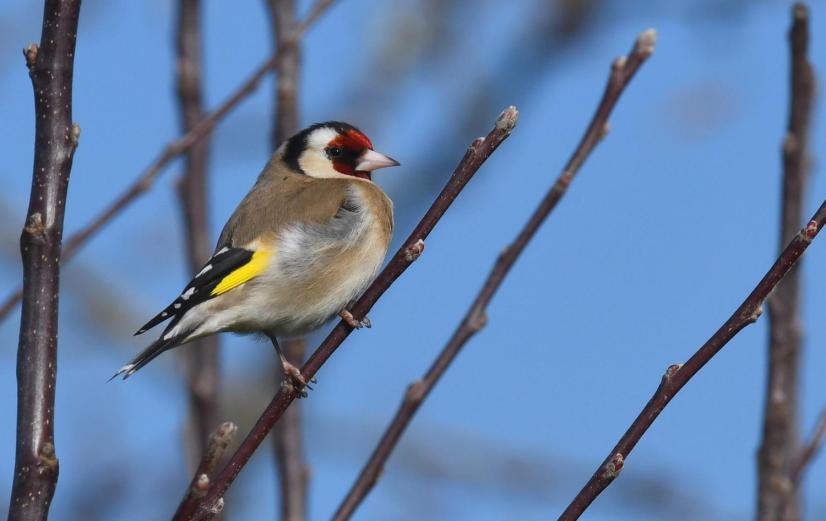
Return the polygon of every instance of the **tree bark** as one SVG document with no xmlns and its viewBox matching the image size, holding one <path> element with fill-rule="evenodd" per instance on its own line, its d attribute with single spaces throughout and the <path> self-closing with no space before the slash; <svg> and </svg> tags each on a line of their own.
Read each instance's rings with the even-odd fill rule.
<svg viewBox="0 0 826 521">
<path fill-rule="evenodd" d="M 80 0 L 47 0 L 45 4 L 40 47 L 32 43 L 24 52 L 34 91 L 36 127 L 32 186 L 26 222 L 20 240 L 23 271 L 22 309 L 17 364 L 18 401 L 17 406 L 17 436 L 14 475 L 8 521 L 46 520 L 55 490 L 59 471 L 54 438 L 54 414 L 57 361 L 58 310 L 61 246 L 65 205 L 73 156 L 78 143 L 80 128 L 72 123 L 72 81 Z"/>
</svg>

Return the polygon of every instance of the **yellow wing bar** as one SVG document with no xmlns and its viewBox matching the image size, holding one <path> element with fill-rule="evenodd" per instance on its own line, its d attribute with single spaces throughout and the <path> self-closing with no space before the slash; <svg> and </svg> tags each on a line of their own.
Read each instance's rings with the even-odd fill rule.
<svg viewBox="0 0 826 521">
<path fill-rule="evenodd" d="M 262 273 L 268 267 L 272 252 L 268 250 L 259 250 L 254 252 L 252 256 L 248 262 L 226 275 L 215 288 L 211 291 L 210 296 L 218 296 L 248 281 Z"/>
</svg>

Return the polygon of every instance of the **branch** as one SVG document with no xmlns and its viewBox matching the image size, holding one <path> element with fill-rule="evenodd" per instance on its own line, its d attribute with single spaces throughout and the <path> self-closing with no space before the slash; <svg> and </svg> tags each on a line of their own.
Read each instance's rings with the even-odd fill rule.
<svg viewBox="0 0 826 521">
<path fill-rule="evenodd" d="M 44 4 L 41 45 L 31 44 L 23 51 L 33 86 L 36 124 L 32 184 L 26 222 L 21 234 L 20 243 L 23 271 L 22 306 L 17 364 L 18 393 L 15 468 L 8 517 L 9 521 L 46 520 L 56 486 L 59 468 L 54 443 L 54 418 L 57 352 L 60 258 L 65 205 L 74 152 L 78 143 L 80 128 L 72 122 L 72 83 L 80 0 L 47 0 Z"/>
<path fill-rule="evenodd" d="M 280 144 L 299 130 L 299 111 L 298 100 L 301 53 L 301 39 L 290 39 L 291 29 L 297 25 L 296 0 L 267 0 L 266 3 L 270 14 L 274 47 L 278 54 L 276 69 L 277 78 L 274 87 L 271 142 L 272 150 L 276 150 Z M 280 520 L 285 521 L 305 521 L 307 507 L 307 488 L 310 474 L 309 467 L 304 454 L 302 428 L 301 404 L 297 403 L 286 412 L 282 421 L 272 435 L 277 479 L 280 486 Z M 306 345 L 302 338 L 284 341 L 284 352 L 289 362 L 298 367 L 304 362 Z"/>
<path fill-rule="evenodd" d="M 186 431 L 186 444 L 189 456 L 188 461 L 193 462 L 206 449 L 203 445 L 209 436 L 210 430 L 217 422 L 218 382 L 219 376 L 218 335 L 212 335 L 193 342 L 192 348 L 181 351 L 188 393 L 189 408 Z M 208 221 L 206 176 L 209 142 L 205 138 L 195 143 L 186 151 L 184 173 L 178 186 L 178 194 L 184 221 L 188 272 L 195 275 L 208 260 L 211 248 Z M 176 39 L 178 57 L 176 67 L 178 96 L 182 130 L 187 133 L 202 120 L 204 115 L 202 96 L 202 48 L 200 24 L 200 0 L 179 0 Z"/>
<path fill-rule="evenodd" d="M 754 289 L 722 326 L 683 365 L 677 364 L 670 366 L 666 371 L 658 388 L 652 397 L 598 469 L 564 512 L 559 519 L 567 521 L 577 519 L 598 495 L 611 483 L 621 470 L 627 457 L 669 402 L 703 366 L 707 363 L 741 330 L 758 319 L 762 311 L 762 303 L 784 276 L 795 264 L 826 222 L 826 201 L 825 199 L 808 224 L 793 238 Z"/>
<path fill-rule="evenodd" d="M 64 264 L 73 258 L 80 249 L 104 226 L 141 195 L 150 189 L 158 177 L 169 163 L 206 137 L 210 135 L 220 121 L 242 101 L 257 89 L 261 81 L 276 65 L 278 58 L 277 52 L 263 63 L 216 109 L 205 117 L 190 131 L 166 145 L 158 156 L 131 185 L 85 226 L 69 237 L 63 249 L 61 261 Z M 288 37 L 293 40 L 298 40 L 333 2 L 329 0 L 318 0 L 308 17 L 293 30 Z M 22 287 L 12 292 L 0 306 L 0 321 L 7 317 L 20 301 L 22 296 Z"/>
<path fill-rule="evenodd" d="M 283 418 L 276 426 L 273 433 L 273 441 L 277 476 L 280 487 L 280 519 L 284 521 L 302 521 L 307 518 L 307 510 L 308 484 L 310 476 L 310 468 L 304 453 L 302 409 L 297 402 L 284 412 Z M 282 342 L 285 355 L 290 362 L 300 365 L 304 359 L 306 344 L 303 338 L 289 339 Z"/>
<path fill-rule="evenodd" d="M 266 0 L 272 21 L 274 44 L 278 58 L 276 67 L 277 77 L 275 84 L 275 91 L 273 111 L 273 125 L 271 142 L 273 150 L 277 149 L 280 144 L 299 130 L 298 86 L 301 54 L 301 40 L 291 36 L 290 28 L 296 26 L 296 0 Z"/>
<path fill-rule="evenodd" d="M 237 430 L 237 426 L 231 422 L 225 422 L 220 425 L 209 437 L 200 462 L 197 467 L 190 485 L 173 517 L 173 521 L 186 519 L 193 514 L 200 499 L 204 497 L 209 487 L 214 471 L 232 440 Z"/>
<path fill-rule="evenodd" d="M 656 34 L 652 29 L 640 34 L 629 56 L 619 58 L 613 62 L 605 90 L 594 115 L 578 145 L 562 172 L 516 237 L 514 241 L 503 250 L 472 304 L 450 339 L 423 377 L 410 384 L 396 413 L 370 457 L 334 515 L 333 521 L 343 521 L 349 519 L 378 481 L 386 463 L 413 417 L 463 347 L 487 322 L 487 307 L 517 260 L 541 226 L 565 194 L 571 182 L 584 162 L 605 134 L 608 118 L 620 96 L 639 68 L 653 52 Z"/>
<path fill-rule="evenodd" d="M 757 519 L 761 521 L 782 520 L 791 521 L 800 517 L 800 503 L 798 494 L 794 487 L 789 486 L 789 473 L 798 448 L 799 373 L 802 331 L 799 266 L 795 266 L 767 299 L 769 326 L 768 364 L 762 439 L 758 455 Z M 808 132 L 814 92 L 814 75 L 812 67 L 807 58 L 809 36 L 808 23 L 808 10 L 803 4 L 795 4 L 792 10 L 792 25 L 789 32 L 790 56 L 790 102 L 787 132 L 782 145 L 783 171 L 779 250 L 794 236 L 804 219 L 803 206 L 807 174 L 807 152 Z"/>
<path fill-rule="evenodd" d="M 802 480 L 803 474 L 818 454 L 826 440 L 826 409 L 821 414 L 821 415 L 810 438 L 801 448 L 791 467 L 789 479 L 793 488 L 797 490 Z"/>
<path fill-rule="evenodd" d="M 494 127 L 486 137 L 474 140 L 444 188 L 415 228 L 381 273 L 350 310 L 356 321 L 364 318 L 375 303 L 398 277 L 415 261 L 424 249 L 424 241 L 461 191 L 485 161 L 510 134 L 516 125 L 518 113 L 515 107 L 509 107 L 499 116 Z M 193 519 L 209 519 L 220 510 L 219 503 L 242 469 L 290 404 L 300 395 L 297 389 L 284 387 L 280 389 L 221 473 L 202 503 L 198 513 Z M 301 374 L 308 382 L 317 372 L 354 329 L 341 320 L 302 367 Z"/>
</svg>

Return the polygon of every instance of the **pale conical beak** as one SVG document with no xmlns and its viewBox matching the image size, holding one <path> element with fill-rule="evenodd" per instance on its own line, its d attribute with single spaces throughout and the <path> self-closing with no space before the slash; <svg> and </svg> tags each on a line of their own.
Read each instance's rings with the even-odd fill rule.
<svg viewBox="0 0 826 521">
<path fill-rule="evenodd" d="M 355 171 L 371 172 L 377 169 L 388 167 L 399 166 L 399 162 L 389 157 L 370 149 L 368 149 L 359 156 Z"/>
</svg>

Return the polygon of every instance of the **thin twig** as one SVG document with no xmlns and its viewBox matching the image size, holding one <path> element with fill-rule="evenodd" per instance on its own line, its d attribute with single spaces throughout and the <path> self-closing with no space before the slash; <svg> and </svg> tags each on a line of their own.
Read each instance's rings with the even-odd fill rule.
<svg viewBox="0 0 826 521">
<path fill-rule="evenodd" d="M 757 520 L 762 521 L 794 521 L 800 518 L 800 498 L 795 488 L 790 485 L 790 468 L 798 451 L 799 437 L 799 377 L 802 330 L 800 289 L 801 284 L 799 265 L 793 268 L 767 300 L 769 327 L 768 361 L 762 439 L 758 455 Z M 799 229 L 804 218 L 803 208 L 807 175 L 807 152 L 808 132 L 814 96 L 814 71 L 807 58 L 809 37 L 808 10 L 803 4 L 795 4 L 792 9 L 792 23 L 789 32 L 790 62 L 790 101 L 787 131 L 782 147 L 783 171 L 779 244 L 778 251 L 783 248 Z"/>
<path fill-rule="evenodd" d="M 185 441 L 191 465 L 204 451 L 204 445 L 212 428 L 217 422 L 219 365 L 218 353 L 219 343 L 217 334 L 194 341 L 192 347 L 180 351 L 183 362 L 189 403 Z M 207 261 L 211 250 L 207 204 L 207 169 L 209 141 L 205 138 L 194 144 L 185 152 L 184 173 L 178 186 L 178 191 L 184 223 L 185 249 L 188 271 L 194 276 Z M 187 133 L 203 119 L 202 70 L 202 47 L 200 7 L 200 0 L 179 0 L 176 37 L 178 57 L 176 67 L 178 96 L 182 130 Z"/>
<path fill-rule="evenodd" d="M 804 443 L 790 468 L 790 482 L 795 489 L 798 489 L 804 473 L 817 456 L 823 445 L 826 441 L 826 409 L 821 414 L 812 434 L 808 441 Z"/>
<path fill-rule="evenodd" d="M 263 63 L 216 109 L 205 117 L 190 131 L 166 145 L 158 156 L 138 177 L 131 185 L 85 226 L 70 236 L 64 245 L 61 260 L 63 264 L 71 260 L 90 238 L 141 195 L 150 189 L 165 167 L 174 159 L 186 151 L 192 146 L 211 134 L 219 122 L 243 100 L 257 89 L 261 81 L 276 65 L 278 58 L 277 52 Z M 289 40 L 299 40 L 311 26 L 334 2 L 330 0 L 319 0 L 308 17 L 290 33 Z M 0 305 L 0 321 L 7 317 L 20 301 L 22 296 L 22 288 L 17 288 Z"/>
<path fill-rule="evenodd" d="M 703 366 L 707 363 L 741 330 L 758 319 L 762 311 L 762 303 L 784 276 L 795 264 L 826 222 L 826 201 L 825 199 L 808 224 L 793 238 L 754 289 L 729 318 L 683 365 L 675 364 L 667 369 L 659 386 L 652 397 L 584 487 L 577 495 L 559 519 L 566 521 L 577 519 L 598 495 L 611 483 L 621 470 L 627 457 L 669 402 Z"/>
<path fill-rule="evenodd" d="M 503 250 L 469 309 L 449 340 L 422 378 L 410 384 L 397 411 L 359 475 L 333 516 L 333 521 L 345 521 L 351 517 L 383 473 L 384 466 L 415 414 L 464 346 L 487 322 L 487 307 L 512 268 L 540 227 L 565 194 L 571 182 L 584 162 L 605 134 L 609 117 L 620 96 L 639 68 L 653 52 L 657 33 L 650 29 L 639 35 L 629 56 L 619 58 L 613 62 L 603 95 L 589 125 L 575 150 L 556 181 L 511 244 Z"/>
<path fill-rule="evenodd" d="M 290 34 L 297 23 L 296 0 L 266 0 L 271 20 L 273 44 L 278 56 L 273 97 L 273 105 L 271 143 L 272 149 L 276 150 L 281 143 L 299 130 L 299 105 L 298 101 L 301 52 L 301 39 L 290 39 Z M 280 520 L 285 521 L 302 521 L 306 519 L 309 466 L 306 461 L 303 444 L 301 403 L 296 403 L 287 411 L 272 436 L 276 471 L 279 488 Z M 304 362 L 306 345 L 303 339 L 290 339 L 283 343 L 285 356 L 297 368 Z M 279 363 L 277 370 L 281 370 Z"/>
<path fill-rule="evenodd" d="M 209 487 L 214 471 L 232 440 L 237 430 L 237 426 L 231 422 L 225 422 L 220 425 L 209 437 L 201 459 L 194 473 L 193 478 L 173 517 L 173 521 L 186 519 L 192 515 L 196 508 L 199 500 L 204 497 Z"/>
<path fill-rule="evenodd" d="M 424 249 L 424 241 L 461 191 L 485 161 L 512 132 L 518 119 L 518 112 L 515 107 L 508 107 L 498 118 L 495 126 L 486 137 L 474 140 L 444 188 L 410 235 L 377 278 L 350 310 L 356 320 L 363 319 L 375 303 L 398 277 L 415 261 Z M 283 387 L 275 396 L 239 448 L 216 479 L 194 519 L 202 520 L 209 519 L 219 510 L 220 501 L 235 479 L 287 408 L 301 394 L 298 389 Z M 354 329 L 341 320 L 302 367 L 301 373 L 305 380 L 310 380 Z"/>
<path fill-rule="evenodd" d="M 72 122 L 72 84 L 80 0 L 47 0 L 44 4 L 41 45 L 30 44 L 24 51 L 34 93 L 35 117 L 35 147 L 31 190 L 26 222 L 20 238 L 23 273 L 22 306 L 17 363 L 17 420 L 15 466 L 8 517 L 9 521 L 46 520 L 58 479 L 58 462 L 54 442 L 54 417 L 57 362 L 59 284 L 61 248 L 65 205 L 74 152 L 78 144 L 80 128 Z"/>
</svg>

